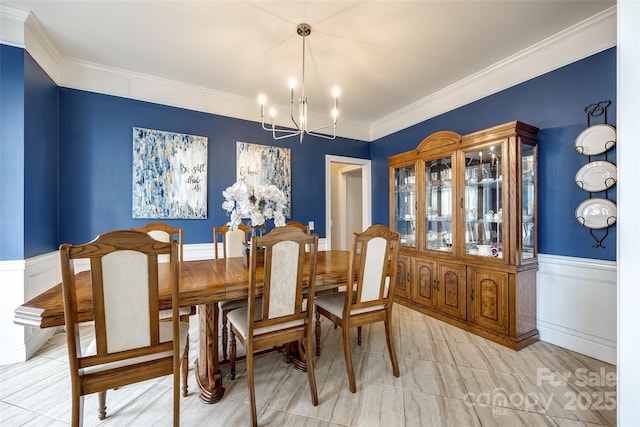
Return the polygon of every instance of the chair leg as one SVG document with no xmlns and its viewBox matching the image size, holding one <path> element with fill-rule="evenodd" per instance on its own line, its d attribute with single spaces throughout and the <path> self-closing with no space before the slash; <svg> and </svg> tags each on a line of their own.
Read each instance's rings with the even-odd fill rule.
<svg viewBox="0 0 640 427">
<path fill-rule="evenodd" d="M 393 343 L 392 329 L 390 316 L 390 312 L 385 320 L 385 332 L 387 344 L 388 349 L 392 365 L 393 373 L 394 377 L 399 377 L 399 371 L 398 364 Z"/>
<path fill-rule="evenodd" d="M 84 396 L 79 394 L 79 392 L 73 389 L 72 394 L 72 406 L 71 427 L 79 427 L 83 425 L 84 403 Z"/>
<path fill-rule="evenodd" d="M 349 329 L 348 325 L 342 324 L 343 345 L 343 349 L 345 358 L 345 363 L 347 371 L 349 382 L 349 387 L 351 392 L 354 393 L 356 392 L 355 379 L 354 375 L 352 362 L 350 348 Z"/>
<path fill-rule="evenodd" d="M 318 397 L 313 362 L 313 358 L 311 354 L 310 355 L 312 344 L 312 339 L 310 335 L 310 327 L 309 330 L 309 334 L 307 335 L 305 344 L 306 348 L 301 352 L 306 363 L 306 368 L 308 375 L 309 384 L 311 393 L 312 403 L 314 406 L 318 406 Z"/>
<path fill-rule="evenodd" d="M 106 417 L 106 391 L 101 391 L 103 392 L 98 392 L 98 416 L 99 420 L 104 420 Z"/>
<path fill-rule="evenodd" d="M 236 372 L 236 365 L 235 367 L 236 359 L 236 340 L 234 331 L 231 328 L 230 335 L 230 378 L 231 380 L 235 380 Z"/>
<path fill-rule="evenodd" d="M 320 313 L 316 310 L 315 316 L 316 316 L 315 330 L 316 348 L 316 355 L 320 357 L 321 349 L 320 342 L 321 330 Z"/>
<path fill-rule="evenodd" d="M 362 341 L 361 336 L 362 338 L 362 326 L 358 326 L 357 329 L 357 345 L 361 346 Z"/>
<path fill-rule="evenodd" d="M 179 427 L 180 423 L 180 385 L 179 385 L 181 373 L 178 364 L 179 366 L 179 361 L 176 363 L 174 363 L 173 384 L 173 427 Z"/>
<path fill-rule="evenodd" d="M 183 358 L 181 367 L 182 381 L 182 389 L 183 391 L 182 394 L 185 398 L 188 394 L 188 372 L 189 352 L 189 348 L 190 344 L 189 341 L 189 337 L 187 334 L 185 349 L 183 354 Z"/>
<path fill-rule="evenodd" d="M 222 347 L 223 361 L 227 361 L 227 346 L 229 345 L 228 340 L 228 336 L 227 319 L 228 311 L 224 310 L 222 310 Z"/>
<path fill-rule="evenodd" d="M 252 426 L 257 427 L 257 415 L 255 397 L 254 383 L 253 360 L 253 350 L 245 347 L 247 353 L 246 356 L 247 376 L 247 380 L 249 391 L 249 396 L 252 421 Z M 233 329 L 231 332 L 233 338 Z"/>
</svg>

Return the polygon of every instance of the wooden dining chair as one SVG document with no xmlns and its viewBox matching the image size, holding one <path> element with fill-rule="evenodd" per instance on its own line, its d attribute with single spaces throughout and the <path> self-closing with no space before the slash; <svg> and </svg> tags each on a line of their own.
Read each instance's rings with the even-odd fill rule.
<svg viewBox="0 0 640 427">
<path fill-rule="evenodd" d="M 249 292 L 246 309 L 241 308 L 231 311 L 228 315 L 231 339 L 231 376 L 235 379 L 236 349 L 236 337 L 244 345 L 246 352 L 247 374 L 252 422 L 257 427 L 257 420 L 254 385 L 254 352 L 284 344 L 298 342 L 302 359 L 306 364 L 313 406 L 318 406 L 318 400 L 311 349 L 312 344 L 313 308 L 317 254 L 318 235 L 308 235 L 297 229 L 286 227 L 277 227 L 266 235 L 252 238 L 251 245 L 249 284 Z M 306 285 L 304 268 L 306 253 L 305 248 L 309 244 L 308 301 L 304 304 L 303 289 Z M 258 247 L 266 248 L 263 265 L 258 265 L 256 252 Z M 258 270 L 264 271 L 261 278 L 257 275 Z"/>
<path fill-rule="evenodd" d="M 214 253 L 216 259 L 222 258 L 242 256 L 245 249 L 245 245 L 249 240 L 249 234 L 251 230 L 247 225 L 240 223 L 235 230 L 230 227 L 226 224 L 219 226 L 213 228 L 213 233 Z M 219 254 L 219 243 L 222 243 L 222 254 Z"/>
<path fill-rule="evenodd" d="M 182 228 L 173 227 L 166 223 L 160 222 L 151 222 L 135 230 L 146 233 L 156 240 L 162 242 L 170 242 L 174 239 L 178 244 L 178 259 L 179 265 L 183 260 L 183 232 Z M 189 349 L 190 345 L 188 335 L 183 356 L 182 369 L 182 395 L 186 397 L 188 394 L 188 371 Z M 189 323 L 189 316 L 196 314 L 196 306 L 182 307 L 179 309 L 180 321 Z M 170 321 L 172 316 L 172 310 L 160 310 L 160 316 L 161 320 Z M 162 255 L 158 257 L 158 263 L 165 263 L 169 261 L 168 255 Z M 106 398 L 100 395 L 100 401 L 106 403 Z"/>
<path fill-rule="evenodd" d="M 285 224 L 286 227 L 294 227 L 299 229 L 308 234 L 310 234 L 310 230 L 309 226 L 301 223 L 302 222 L 296 221 L 290 221 Z"/>
<path fill-rule="evenodd" d="M 214 253 L 216 259 L 222 258 L 241 257 L 246 249 L 245 245 L 249 240 L 250 228 L 241 222 L 235 230 L 231 229 L 227 224 L 213 228 L 213 233 Z M 222 301 L 218 303 L 218 307 L 222 315 L 222 345 L 223 361 L 227 361 L 228 349 L 228 323 L 227 316 L 230 311 L 237 308 L 246 307 L 247 301 L 244 299 L 228 300 Z M 219 244 L 222 243 L 222 251 L 219 255 Z"/>
<path fill-rule="evenodd" d="M 179 321 L 179 274 L 177 241 L 159 242 L 147 234 L 132 229 L 104 233 L 91 242 L 80 245 L 63 244 L 60 248 L 63 300 L 72 393 L 72 426 L 82 426 L 84 396 L 158 377 L 173 374 L 173 404 L 174 408 L 173 425 L 178 427 L 180 418 L 180 363 L 189 328 L 188 324 Z M 77 304 L 79 296 L 75 281 L 74 262 L 78 259 L 89 259 L 93 305 L 95 334 L 87 349 L 83 351 L 80 339 Z M 160 318 L 159 301 L 162 292 L 171 292 L 173 314 L 170 322 L 162 322 Z M 168 274 L 159 275 L 158 256 L 169 255 Z M 169 282 L 163 284 L 159 278 Z"/>
<path fill-rule="evenodd" d="M 380 321 L 384 322 L 386 339 L 394 376 L 400 376 L 392 337 L 392 305 L 400 242 L 400 233 L 391 231 L 386 225 L 371 225 L 363 233 L 354 233 L 352 239 L 346 288 L 345 292 L 315 296 L 316 314 L 315 334 L 316 338 L 316 354 L 320 356 L 320 315 L 324 316 L 342 329 L 344 355 L 351 393 L 356 393 L 355 379 L 351 357 L 350 342 L 350 328 L 357 327 Z"/>
<path fill-rule="evenodd" d="M 172 240 L 176 240 L 178 244 L 178 261 L 179 263 L 183 261 L 183 228 L 173 227 L 166 223 L 162 222 L 152 222 L 146 224 L 142 227 L 134 229 L 148 234 L 156 240 L 163 242 L 168 242 Z M 167 262 L 168 256 L 163 256 L 158 258 L 160 262 Z"/>
</svg>

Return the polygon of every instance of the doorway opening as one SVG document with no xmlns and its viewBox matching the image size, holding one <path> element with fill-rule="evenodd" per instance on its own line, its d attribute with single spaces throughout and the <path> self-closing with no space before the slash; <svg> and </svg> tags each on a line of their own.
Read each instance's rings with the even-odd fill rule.
<svg viewBox="0 0 640 427">
<path fill-rule="evenodd" d="M 326 191 L 326 250 L 349 250 L 352 232 L 361 232 L 371 225 L 371 160 L 364 159 L 327 155 L 325 163 Z"/>
</svg>

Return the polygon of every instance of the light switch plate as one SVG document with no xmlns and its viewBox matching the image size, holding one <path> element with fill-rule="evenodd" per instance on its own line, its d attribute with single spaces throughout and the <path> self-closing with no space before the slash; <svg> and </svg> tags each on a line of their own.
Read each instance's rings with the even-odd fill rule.
<svg viewBox="0 0 640 427">
<path fill-rule="evenodd" d="M 309 221 L 308 226 L 309 226 L 309 230 L 312 231 L 314 230 L 314 221 Z"/>
</svg>

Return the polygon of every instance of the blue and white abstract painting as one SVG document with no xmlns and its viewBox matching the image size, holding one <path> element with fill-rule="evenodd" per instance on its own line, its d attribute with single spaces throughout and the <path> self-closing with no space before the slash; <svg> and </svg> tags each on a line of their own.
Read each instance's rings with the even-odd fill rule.
<svg viewBox="0 0 640 427">
<path fill-rule="evenodd" d="M 291 180 L 290 149 L 286 148 L 263 145 L 237 141 L 236 161 L 237 173 L 237 181 L 243 181 L 254 186 L 261 185 L 274 185 L 282 191 L 287 199 L 287 207 L 284 213 L 285 217 L 289 218 L 291 210 Z"/>
<path fill-rule="evenodd" d="M 207 137 L 133 127 L 133 168 L 132 213 L 133 218 L 147 218 L 166 219 L 173 218 L 196 219 L 207 219 Z"/>
</svg>

